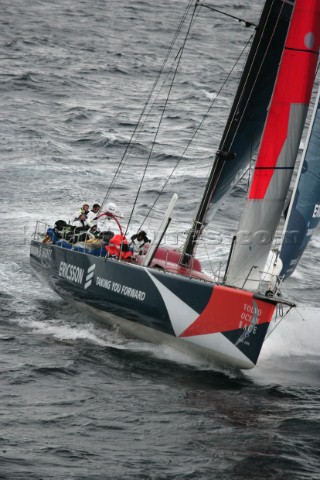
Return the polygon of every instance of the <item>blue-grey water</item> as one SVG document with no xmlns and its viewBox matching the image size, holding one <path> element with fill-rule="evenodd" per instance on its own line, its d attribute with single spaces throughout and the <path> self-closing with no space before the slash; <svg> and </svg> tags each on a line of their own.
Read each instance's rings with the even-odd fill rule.
<svg viewBox="0 0 320 480">
<path fill-rule="evenodd" d="M 55 0 L 5 0 L 1 1 L 0 57 L 0 166 L 1 224 L 0 259 L 0 479 L 38 480 L 42 479 L 85 480 L 120 479 L 320 479 L 320 393 L 319 258 L 320 236 L 316 234 L 294 277 L 288 281 L 283 294 L 297 302 L 299 307 L 280 322 L 265 343 L 258 367 L 250 372 L 226 371 L 169 349 L 130 338 L 105 328 L 92 314 L 64 301 L 36 276 L 29 266 L 29 242 L 37 220 L 52 222 L 60 218 L 68 219 L 83 202 L 102 202 L 185 9 L 187 0 Z M 133 219 L 133 226 L 139 224 L 185 148 L 252 32 L 236 21 L 204 9 L 197 13 L 172 91 L 172 103 L 165 114 Z M 167 186 L 154 217 L 157 221 L 175 191 L 180 195 L 168 241 L 179 242 L 193 218 L 219 139 L 241 68 L 239 64 L 184 158 Z M 155 117 L 151 115 L 132 155 L 128 158 L 111 195 L 127 221 L 157 125 Z M 246 185 L 245 178 L 221 209 L 211 230 L 210 263 L 203 245 L 198 248 L 205 269 L 224 259 L 240 213 Z M 258 0 L 232 1 L 217 0 L 215 7 L 256 22 L 262 5 Z M 154 226 L 151 221 L 145 225 L 149 232 Z"/>
</svg>

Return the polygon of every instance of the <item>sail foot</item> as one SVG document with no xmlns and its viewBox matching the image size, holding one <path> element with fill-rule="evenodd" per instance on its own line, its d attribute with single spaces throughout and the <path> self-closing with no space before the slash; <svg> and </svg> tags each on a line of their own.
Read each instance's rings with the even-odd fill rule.
<svg viewBox="0 0 320 480">
<path fill-rule="evenodd" d="M 245 217 L 241 220 L 234 245 L 225 279 L 226 284 L 241 288 L 245 288 L 256 291 L 262 286 L 263 274 L 265 271 L 269 253 L 271 249 L 275 231 L 281 215 L 283 203 L 283 199 L 279 199 L 262 203 L 258 201 L 253 201 L 248 204 Z M 246 222 L 248 218 L 251 219 L 251 223 Z M 270 278 L 265 276 L 264 280 L 270 280 Z"/>
</svg>

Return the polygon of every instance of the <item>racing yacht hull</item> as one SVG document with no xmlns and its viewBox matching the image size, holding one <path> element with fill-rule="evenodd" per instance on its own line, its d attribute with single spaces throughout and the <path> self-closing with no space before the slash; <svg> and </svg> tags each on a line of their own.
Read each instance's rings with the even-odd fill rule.
<svg viewBox="0 0 320 480">
<path fill-rule="evenodd" d="M 54 289 L 60 295 L 85 304 L 99 312 L 101 317 L 107 324 L 116 325 L 136 336 L 158 342 L 170 344 L 183 351 L 194 352 L 206 358 L 210 358 L 221 364 L 246 370 L 255 366 L 270 322 L 272 318 L 277 301 L 248 291 L 168 272 L 162 269 L 152 268 L 71 250 L 55 245 L 32 240 L 31 245 L 31 265 Z"/>
</svg>

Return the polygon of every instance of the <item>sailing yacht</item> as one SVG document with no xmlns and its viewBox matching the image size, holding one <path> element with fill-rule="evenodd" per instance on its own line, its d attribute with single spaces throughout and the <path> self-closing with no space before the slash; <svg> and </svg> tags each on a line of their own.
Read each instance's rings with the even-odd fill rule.
<svg viewBox="0 0 320 480">
<path fill-rule="evenodd" d="M 114 238 L 109 239 L 109 243 L 96 250 L 59 238 L 51 237 L 51 241 L 47 241 L 48 228 L 38 224 L 31 243 L 31 264 L 53 287 L 62 296 L 84 304 L 93 309 L 109 324 L 116 325 L 137 336 L 155 341 L 168 343 L 181 350 L 210 358 L 221 364 L 243 369 L 253 368 L 256 364 L 271 321 L 278 305 L 290 308 L 295 305 L 279 295 L 280 276 L 269 280 L 264 271 L 272 243 L 286 200 L 315 79 L 320 37 L 320 0 L 266 0 L 234 100 L 197 213 L 181 252 L 162 245 L 163 236 L 173 216 L 177 195 L 173 196 L 156 235 L 150 246 L 133 260 L 128 256 L 123 257 L 124 244 L 121 240 L 121 223 L 116 214 L 107 209 L 99 214 L 116 221 L 120 229 L 119 255 L 110 255 L 110 244 L 116 246 Z M 240 171 L 246 168 L 257 150 L 257 157 L 245 208 L 233 240 L 226 268 L 222 276 L 214 280 L 204 272 L 195 254 L 198 242 L 206 226 L 214 221 L 214 214 L 221 199 L 230 191 Z M 195 1 L 194 12 L 202 7 L 201 2 Z"/>
</svg>

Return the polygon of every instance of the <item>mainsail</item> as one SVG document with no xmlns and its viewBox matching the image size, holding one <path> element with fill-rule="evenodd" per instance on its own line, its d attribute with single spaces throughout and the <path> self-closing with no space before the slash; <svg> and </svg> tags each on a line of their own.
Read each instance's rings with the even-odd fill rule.
<svg viewBox="0 0 320 480">
<path fill-rule="evenodd" d="M 283 278 L 287 278 L 293 273 L 319 222 L 320 218 L 320 87 L 319 87 L 306 142 L 299 169 L 294 190 L 292 196 L 286 219 L 284 230 L 284 236 L 280 252 L 280 259 L 282 263 L 282 269 L 280 274 Z"/>
<path fill-rule="evenodd" d="M 264 7 L 238 88 L 213 167 L 208 180 L 204 194 L 191 231 L 186 242 L 182 259 L 182 264 L 188 264 L 190 256 L 193 254 L 195 246 L 205 224 L 209 223 L 221 199 L 231 188 L 239 175 L 244 171 L 258 147 L 267 115 L 267 111 L 271 98 L 292 12 L 294 2 L 283 2 L 283 0 L 267 0 Z"/>
<path fill-rule="evenodd" d="M 296 0 L 294 9 L 282 57 L 262 140 L 259 151 L 244 213 L 241 219 L 226 275 L 226 283 L 239 287 L 249 287 L 247 281 L 252 273 L 255 278 L 254 271 L 263 270 L 266 263 L 273 239 L 286 199 L 304 125 L 308 106 L 310 99 L 317 65 L 320 33 L 320 0 Z M 299 72 L 307 72 L 300 76 Z"/>
</svg>

